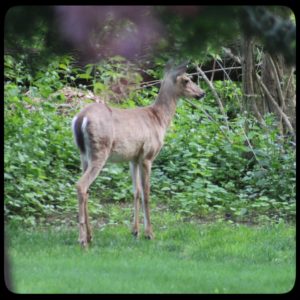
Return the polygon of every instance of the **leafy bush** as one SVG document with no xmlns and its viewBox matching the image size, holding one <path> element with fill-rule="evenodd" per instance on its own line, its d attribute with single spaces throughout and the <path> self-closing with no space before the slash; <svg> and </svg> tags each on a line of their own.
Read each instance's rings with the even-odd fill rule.
<svg viewBox="0 0 300 300">
<path fill-rule="evenodd" d="M 172 207 L 188 215 L 205 215 L 209 212 L 242 219 L 261 214 L 279 217 L 293 217 L 295 213 L 295 151 L 280 137 L 274 124 L 276 119 L 271 116 L 267 117 L 267 127 L 261 129 L 254 118 L 239 115 L 231 121 L 229 130 L 221 131 L 222 122 L 215 123 L 210 120 L 201 111 L 193 112 L 187 103 L 182 102 L 177 109 L 177 116 L 166 139 L 165 145 L 155 164 L 156 172 L 164 178 L 164 187 L 153 177 L 155 193 L 163 198 L 165 192 L 171 199 L 169 203 Z M 215 120 L 221 120 L 222 116 L 218 114 L 218 109 L 212 107 L 209 91 L 208 96 L 200 106 L 204 109 L 211 112 Z M 245 122 L 248 122 L 249 132 L 245 132 Z"/>
<path fill-rule="evenodd" d="M 41 101 L 41 103 L 35 103 L 29 98 L 20 93 L 17 86 L 8 82 L 5 86 L 5 159 L 4 163 L 5 171 L 4 175 L 5 181 L 5 212 L 7 216 L 21 218 L 30 216 L 39 217 L 49 213 L 54 213 L 57 208 L 64 208 L 70 205 L 74 205 L 74 200 L 71 204 L 69 194 L 75 195 L 73 186 L 74 180 L 72 174 L 72 167 L 74 171 L 74 153 L 72 137 L 69 128 L 69 120 L 57 114 L 55 104 L 49 101 Z"/>
<path fill-rule="evenodd" d="M 197 110 L 184 101 L 179 101 L 175 117 L 168 131 L 163 149 L 153 165 L 151 195 L 154 202 L 167 204 L 171 208 L 184 216 L 195 217 L 217 216 L 240 221 L 278 219 L 292 219 L 295 215 L 295 150 L 289 141 L 281 137 L 276 128 L 275 119 L 272 115 L 266 116 L 266 127 L 261 128 L 252 117 L 239 113 L 236 96 L 241 94 L 238 84 L 227 82 L 219 83 L 215 86 L 226 104 L 225 110 L 230 114 L 228 129 L 210 92 L 206 87 L 207 96 L 201 103 L 193 102 L 201 108 Z M 80 87 L 86 87 L 101 95 L 103 82 L 111 86 L 122 80 L 138 84 L 141 79 L 122 59 L 116 58 L 97 66 L 89 65 L 83 69 L 76 67 L 72 58 L 68 56 L 54 58 L 46 67 L 42 67 L 32 75 L 27 70 L 26 60 L 17 60 L 5 55 L 5 118 L 4 129 L 5 147 L 4 172 L 5 184 L 5 216 L 9 219 L 24 221 L 32 225 L 37 219 L 70 213 L 74 219 L 77 203 L 74 184 L 80 176 L 79 155 L 74 144 L 70 127 L 71 120 L 81 104 L 75 102 L 62 112 L 60 107 L 65 105 L 66 99 L 59 89 L 67 85 L 76 86 L 80 80 Z M 128 165 L 120 165 L 108 164 L 92 186 L 90 193 L 90 212 L 101 212 L 101 203 L 108 201 L 132 201 L 132 188 Z M 124 95 L 121 107 L 145 106 L 153 102 L 159 89 L 153 86 L 136 91 L 129 89 Z M 152 75 L 159 79 L 160 70 L 152 71 Z M 214 117 L 212 121 L 207 115 Z"/>
</svg>

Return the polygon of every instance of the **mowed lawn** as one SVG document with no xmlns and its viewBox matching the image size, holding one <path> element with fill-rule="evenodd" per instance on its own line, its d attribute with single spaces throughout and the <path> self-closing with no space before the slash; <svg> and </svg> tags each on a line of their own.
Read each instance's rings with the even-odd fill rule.
<svg viewBox="0 0 300 300">
<path fill-rule="evenodd" d="M 94 228 L 94 241 L 88 251 L 83 251 L 77 243 L 78 234 L 76 228 L 58 227 L 25 229 L 6 226 L 5 233 L 11 265 L 12 291 L 19 293 L 285 293 L 292 289 L 295 279 L 295 227 L 285 224 L 258 226 L 234 225 L 223 222 L 212 224 L 177 223 L 176 225 L 155 228 L 156 239 L 151 241 L 143 238 L 136 239 L 131 236 L 129 227 L 125 225 L 108 225 L 101 229 Z"/>
</svg>

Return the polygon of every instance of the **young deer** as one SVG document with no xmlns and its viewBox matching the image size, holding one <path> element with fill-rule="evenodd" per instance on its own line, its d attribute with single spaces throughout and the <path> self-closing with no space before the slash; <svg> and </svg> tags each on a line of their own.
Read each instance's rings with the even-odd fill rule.
<svg viewBox="0 0 300 300">
<path fill-rule="evenodd" d="M 79 203 L 79 242 L 85 248 L 92 238 L 87 206 L 89 188 L 107 161 L 118 162 L 129 161 L 134 191 L 134 219 L 132 232 L 135 236 L 139 236 L 139 219 L 140 195 L 142 199 L 144 214 L 145 236 L 150 239 L 154 239 L 150 218 L 149 200 L 150 190 L 150 175 L 152 163 L 162 148 L 165 134 L 175 112 L 178 97 L 186 97 L 201 98 L 206 94 L 185 74 L 186 68 L 186 63 L 174 68 L 166 67 L 165 74 L 158 96 L 152 105 L 133 109 L 127 109 L 111 108 L 104 104 L 98 103 L 90 104 L 74 117 L 72 125 L 76 143 L 80 151 L 83 173 L 76 185 Z"/>
</svg>

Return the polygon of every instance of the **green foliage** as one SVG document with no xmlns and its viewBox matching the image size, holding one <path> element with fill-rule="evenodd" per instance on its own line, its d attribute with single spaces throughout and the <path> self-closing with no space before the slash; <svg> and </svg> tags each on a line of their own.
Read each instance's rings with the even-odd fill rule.
<svg viewBox="0 0 300 300">
<path fill-rule="evenodd" d="M 57 210 L 62 210 L 75 205 L 74 179 L 71 173 L 78 168 L 73 165 L 76 160 L 70 128 L 70 119 L 60 114 L 57 108 L 61 101 L 57 98 L 43 98 L 48 96 L 59 88 L 63 86 L 63 82 L 59 81 L 58 66 L 53 63 L 45 70 L 40 70 L 35 78 L 31 80 L 31 85 L 28 92 L 35 97 L 29 97 L 24 91 L 25 87 L 17 84 L 22 82 L 23 75 L 14 79 L 16 83 L 9 81 L 4 85 L 5 101 L 5 124 L 4 128 L 5 150 L 4 170 L 5 188 L 5 214 L 10 218 L 19 219 L 34 224 L 35 219 L 47 215 L 52 214 Z"/>
<path fill-rule="evenodd" d="M 140 83 L 142 79 L 141 75 L 135 70 L 134 65 L 120 56 L 114 56 L 104 61 L 104 60 L 96 64 L 89 64 L 85 67 L 83 72 L 78 73 L 76 77 L 80 79 L 84 79 L 89 81 L 91 83 L 86 87 L 92 89 L 93 93 L 102 97 L 105 101 L 123 102 L 125 97 L 127 98 L 130 93 L 132 89 Z"/>
<path fill-rule="evenodd" d="M 52 93 L 63 87 L 65 85 L 74 85 L 75 77 L 71 75 L 71 71 L 79 71 L 73 65 L 73 58 L 67 55 L 59 57 L 52 56 L 44 59 L 40 57 L 36 59 L 30 55 L 21 54 L 15 57 L 11 55 L 4 55 L 4 74 L 6 82 L 11 82 L 20 86 L 24 91 L 29 88 L 30 92 L 34 94 L 33 96 L 40 96 L 47 98 Z"/>
<path fill-rule="evenodd" d="M 288 64 L 294 65 L 296 61 L 296 25 L 290 20 L 294 18 L 294 13 L 289 7 L 281 6 L 271 6 L 267 7 L 259 6 L 244 6 L 240 18 L 241 27 L 247 36 L 256 36 L 262 41 L 267 51 L 271 53 L 280 53 Z"/>
<path fill-rule="evenodd" d="M 69 195 L 75 196 L 73 184 L 74 180 L 71 175 L 69 168 L 73 166 L 75 158 L 71 133 L 65 129 L 69 127 L 68 120 L 56 114 L 53 102 L 45 101 L 37 107 L 32 106 L 30 109 L 25 107 L 28 103 L 26 97 L 19 95 L 19 97 L 14 103 L 6 104 L 5 123 L 5 171 L 4 175 L 5 181 L 5 199 L 6 215 L 22 218 L 29 215 L 32 217 L 40 217 L 46 214 L 54 213 L 56 209 L 62 209 L 75 204 Z M 11 88 L 10 84 L 6 84 L 5 89 Z M 32 104 L 31 100 L 28 104 Z"/>
<path fill-rule="evenodd" d="M 194 108 L 184 101 L 179 101 L 175 117 L 168 131 L 163 149 L 153 164 L 151 195 L 154 202 L 163 204 L 185 217 L 207 218 L 214 217 L 231 221 L 254 222 L 293 220 L 295 216 L 295 189 L 296 184 L 295 149 L 288 139 L 281 137 L 277 129 L 275 118 L 271 115 L 265 117 L 267 126 L 261 128 L 251 116 L 239 112 L 238 97 L 242 94 L 238 83 L 223 82 L 215 82 L 215 86 L 223 101 L 228 115 L 228 129 L 208 88 L 204 86 L 207 96 L 202 102 L 195 102 L 199 109 Z M 5 56 L 5 84 L 4 88 L 5 118 L 4 133 L 5 147 L 4 172 L 5 184 L 5 216 L 9 219 L 26 222 L 33 225 L 38 220 L 42 221 L 58 214 L 75 216 L 77 209 L 77 202 L 74 184 L 80 176 L 79 154 L 74 144 L 70 126 L 72 118 L 81 106 L 85 105 L 89 100 L 76 104 L 77 99 L 70 100 L 59 90 L 65 86 L 77 86 L 79 80 L 81 88 L 91 89 L 101 95 L 108 86 L 113 86 L 123 80 L 136 85 L 142 80 L 135 68 L 119 56 L 98 65 L 88 65 L 82 69 L 75 66 L 71 56 L 58 57 L 34 72 L 29 72 L 28 59 L 16 59 L 11 56 Z M 132 188 L 128 164 L 119 165 L 107 164 L 91 188 L 90 195 L 90 213 L 101 213 L 103 203 L 114 201 L 132 201 Z M 125 107 L 146 106 L 153 102 L 159 90 L 156 86 L 137 90 L 129 89 L 118 106 Z M 162 68 L 148 70 L 157 80 L 161 78 Z M 62 109 L 68 100 L 74 103 L 66 109 Z"/>
<path fill-rule="evenodd" d="M 200 107 L 211 113 L 219 123 L 212 122 L 201 112 L 192 112 L 191 108 L 184 102 L 180 103 L 177 110 L 177 116 L 166 139 L 165 145 L 154 166 L 153 186 L 153 194 L 163 200 L 166 194 L 172 199 L 169 203 L 173 208 L 187 215 L 205 215 L 209 213 L 225 216 L 238 220 L 260 220 L 261 215 L 267 215 L 264 219 L 282 217 L 293 218 L 295 214 L 295 150 L 281 139 L 274 124 L 276 120 L 269 115 L 269 124 L 265 129 L 260 128 L 254 118 L 239 115 L 230 122 L 230 129 L 225 131 L 226 139 L 220 128 L 222 124 L 222 117 L 213 106 L 210 91 Z M 248 122 L 249 132 L 245 133 L 245 122 Z M 249 138 L 251 142 L 251 148 L 247 142 Z"/>
<path fill-rule="evenodd" d="M 237 6 L 218 6 L 217 8 L 214 6 L 207 6 L 203 7 L 199 6 L 169 8 L 168 6 L 160 6 L 155 9 L 159 14 L 168 31 L 167 44 L 173 55 L 175 53 L 180 56 L 183 52 L 190 56 L 199 57 L 199 53 L 204 54 L 207 46 L 209 45 L 214 48 L 217 48 L 240 34 L 238 24 L 236 20 L 240 8 Z M 213 20 L 218 20 L 218 22 L 212 21 Z"/>
</svg>

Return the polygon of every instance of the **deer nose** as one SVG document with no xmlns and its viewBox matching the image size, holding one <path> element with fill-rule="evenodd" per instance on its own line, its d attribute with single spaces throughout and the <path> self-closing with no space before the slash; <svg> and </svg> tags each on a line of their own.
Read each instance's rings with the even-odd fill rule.
<svg viewBox="0 0 300 300">
<path fill-rule="evenodd" d="M 205 92 L 201 93 L 195 98 L 199 100 L 205 96 Z"/>
</svg>

